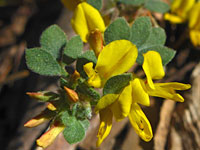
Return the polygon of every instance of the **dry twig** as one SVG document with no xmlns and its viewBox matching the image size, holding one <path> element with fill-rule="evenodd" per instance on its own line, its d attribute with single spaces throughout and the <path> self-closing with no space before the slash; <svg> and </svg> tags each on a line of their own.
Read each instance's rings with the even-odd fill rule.
<svg viewBox="0 0 200 150">
<path fill-rule="evenodd" d="M 154 139 L 154 149 L 157 150 L 164 150 L 167 138 L 167 137 L 169 130 L 171 119 L 172 114 L 175 107 L 175 102 L 170 100 L 166 100 L 163 105 L 161 109 L 160 115 L 160 119 L 156 132 Z"/>
</svg>

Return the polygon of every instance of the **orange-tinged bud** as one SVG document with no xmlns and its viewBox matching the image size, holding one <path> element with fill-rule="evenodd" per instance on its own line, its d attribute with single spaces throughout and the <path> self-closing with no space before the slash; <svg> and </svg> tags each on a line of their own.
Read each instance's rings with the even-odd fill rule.
<svg viewBox="0 0 200 150">
<path fill-rule="evenodd" d="M 50 120 L 54 115 L 54 113 L 53 113 L 48 110 L 45 110 L 38 115 L 33 118 L 24 124 L 24 127 L 26 127 L 30 128 L 35 127 L 45 122 Z"/>
<path fill-rule="evenodd" d="M 78 95 L 75 91 L 64 86 L 64 90 L 65 90 L 68 97 L 72 102 L 77 102 L 79 99 Z"/>
<path fill-rule="evenodd" d="M 96 56 L 97 58 L 103 48 L 103 41 L 102 32 L 101 34 L 100 30 L 96 29 L 95 30 L 91 32 L 89 36 L 88 41 L 92 49 L 94 50 Z"/>
<path fill-rule="evenodd" d="M 26 127 L 30 128 L 35 127 L 49 120 L 46 118 L 37 116 L 37 117 L 34 118 L 30 120 L 24 124 L 24 127 Z"/>
<path fill-rule="evenodd" d="M 31 98 L 41 101 L 46 102 L 47 101 L 54 100 L 58 98 L 58 94 L 52 92 L 44 91 L 42 92 L 27 92 L 26 94 L 30 96 Z"/>
<path fill-rule="evenodd" d="M 49 102 L 47 105 L 47 108 L 52 111 L 58 110 L 57 109 L 54 103 L 53 102 Z"/>
<path fill-rule="evenodd" d="M 47 132 L 46 132 L 36 141 L 37 145 L 43 148 L 45 148 L 49 146 L 49 145 L 53 143 L 53 142 L 56 138 L 65 128 L 65 126 L 59 122 L 57 121 L 54 122 L 54 123 Z"/>
<path fill-rule="evenodd" d="M 76 80 L 80 78 L 80 73 L 76 70 L 75 70 L 71 77 L 72 79 L 76 81 Z"/>
<path fill-rule="evenodd" d="M 42 95 L 43 97 L 43 93 L 41 92 L 27 92 L 26 94 L 32 98 L 37 99 L 39 99 Z"/>
</svg>

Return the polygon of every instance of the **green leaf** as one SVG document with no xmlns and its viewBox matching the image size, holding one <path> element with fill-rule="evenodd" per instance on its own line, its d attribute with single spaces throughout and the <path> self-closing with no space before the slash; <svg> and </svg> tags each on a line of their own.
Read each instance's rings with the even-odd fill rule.
<svg viewBox="0 0 200 150">
<path fill-rule="evenodd" d="M 63 62 L 67 64 L 70 64 L 71 63 L 78 58 L 78 57 L 81 53 L 83 49 L 83 43 L 80 37 L 81 36 L 75 36 L 71 38 L 68 42 L 64 49 L 63 56 Z"/>
<path fill-rule="evenodd" d="M 89 123 L 88 119 L 81 120 L 77 120 L 76 117 L 71 115 L 70 112 L 66 111 L 64 111 L 63 113 L 62 111 L 60 118 L 62 122 L 66 127 L 64 131 L 63 130 L 63 134 L 65 138 L 69 143 L 70 144 L 76 143 L 82 140 L 83 139 L 88 128 L 90 123 Z"/>
<path fill-rule="evenodd" d="M 78 83 L 78 85 L 76 89 L 78 93 L 83 95 L 87 97 L 91 103 L 93 105 L 97 103 L 100 98 L 100 96 L 98 92 L 93 88 L 88 86 L 86 83 L 79 80 Z"/>
<path fill-rule="evenodd" d="M 163 13 L 167 12 L 170 8 L 168 4 L 162 1 L 158 0 L 149 0 L 145 3 L 144 7 L 149 10 L 152 11 L 156 12 Z"/>
<path fill-rule="evenodd" d="M 60 56 L 62 47 L 65 46 L 66 42 L 66 36 L 64 32 L 62 31 L 60 27 L 56 25 L 53 25 L 49 27 L 42 33 L 40 40 L 40 43 L 43 48 L 47 51 L 56 59 L 58 59 Z"/>
<path fill-rule="evenodd" d="M 91 87 L 90 87 L 85 84 L 81 84 L 77 86 L 77 92 L 78 92 L 85 95 L 86 96 L 95 101 L 100 99 L 100 95 L 99 94 L 96 90 Z"/>
<path fill-rule="evenodd" d="M 26 52 L 26 63 L 29 69 L 36 73 L 43 75 L 53 76 L 57 76 L 61 75 L 61 68 L 57 61 L 55 59 L 52 55 L 42 48 L 33 48 L 31 49 L 27 49 Z"/>
<path fill-rule="evenodd" d="M 151 21 L 150 21 L 149 17 L 141 17 L 137 18 L 132 26 L 131 31 L 131 36 L 130 41 L 137 46 L 139 54 L 138 55 L 137 62 L 142 65 L 143 61 L 143 56 L 142 54 L 150 50 L 154 50 L 159 52 L 161 55 L 163 63 L 163 65 L 165 65 L 169 62 L 171 61 L 175 54 L 175 51 L 164 46 L 164 45 L 166 41 L 166 36 L 165 32 L 162 28 L 158 27 L 152 27 Z"/>
<path fill-rule="evenodd" d="M 175 55 L 176 51 L 174 51 L 174 50 L 164 46 L 160 45 L 156 46 L 149 47 L 145 49 L 143 49 L 140 51 L 139 52 L 137 60 L 138 63 L 141 64 L 143 63 L 143 56 L 142 54 L 147 52 L 148 51 L 153 50 L 159 52 L 161 56 L 163 65 L 165 65 L 169 63 L 173 58 Z"/>
<path fill-rule="evenodd" d="M 85 136 L 85 129 L 80 121 L 79 121 L 75 119 L 74 120 L 72 123 L 71 121 L 71 125 L 70 126 L 66 126 L 66 127 L 63 132 L 64 137 L 69 144 L 73 144 L 82 141 Z"/>
<path fill-rule="evenodd" d="M 126 39 L 129 40 L 130 36 L 130 28 L 128 24 L 124 18 L 119 18 L 117 19 L 108 26 L 104 34 L 104 38 L 106 43 L 106 45 L 113 41 L 122 39 Z"/>
<path fill-rule="evenodd" d="M 130 41 L 137 46 L 138 49 L 148 38 L 151 32 L 152 25 L 149 17 L 140 17 L 138 18 L 137 18 L 131 28 L 131 34 Z"/>
<path fill-rule="evenodd" d="M 85 120 L 79 120 L 79 121 L 82 125 L 84 128 L 86 132 L 89 127 L 90 123 L 88 119 L 83 119 Z"/>
<path fill-rule="evenodd" d="M 70 112 L 66 111 L 64 111 L 60 113 L 60 118 L 62 122 L 65 126 L 69 126 L 72 124 L 70 123 L 74 121 L 74 119 L 77 119 L 73 116 L 71 116 Z"/>
<path fill-rule="evenodd" d="M 98 10 L 100 10 L 102 7 L 102 0 L 87 0 L 87 3 L 91 5 Z"/>
<path fill-rule="evenodd" d="M 143 61 L 143 56 L 142 54 L 148 51 L 153 50 L 158 51 L 160 54 L 162 58 L 163 65 L 165 65 L 171 61 L 175 54 L 175 51 L 171 49 L 164 46 L 166 40 L 166 36 L 165 32 L 162 28 L 158 27 L 153 27 L 150 34 L 148 38 L 143 45 L 141 45 L 138 49 L 139 54 L 138 55 L 137 62 L 142 65 Z"/>
<path fill-rule="evenodd" d="M 76 66 L 77 71 L 81 74 L 82 77 L 87 77 L 87 76 L 83 69 L 83 65 L 84 65 L 89 62 L 94 62 L 92 63 L 96 64 L 97 60 L 95 55 L 93 51 L 91 50 L 89 50 L 87 51 L 78 57 L 77 61 Z"/>
<path fill-rule="evenodd" d="M 132 79 L 132 74 L 130 73 L 126 73 L 124 74 L 123 74 L 111 77 L 106 83 L 103 90 L 103 95 L 112 94 L 119 94 L 123 88 L 129 84 L 129 81 L 133 80 Z"/>
<path fill-rule="evenodd" d="M 143 44 L 140 48 L 139 46 L 139 51 L 146 48 L 158 45 L 164 45 L 166 41 L 166 35 L 164 29 L 163 29 L 159 27 L 153 27 L 149 36 L 145 43 L 143 43 Z"/>
<path fill-rule="evenodd" d="M 141 5 L 145 3 L 145 0 L 118 0 L 116 1 L 120 2 L 124 4 L 131 5 L 135 5 L 136 6 Z"/>
</svg>

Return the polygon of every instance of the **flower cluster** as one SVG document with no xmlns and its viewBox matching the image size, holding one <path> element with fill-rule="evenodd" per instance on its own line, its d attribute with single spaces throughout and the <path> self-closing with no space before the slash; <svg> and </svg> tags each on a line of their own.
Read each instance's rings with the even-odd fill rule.
<svg viewBox="0 0 200 150">
<path fill-rule="evenodd" d="M 142 139 L 146 141 L 150 141 L 153 136 L 151 126 L 148 120 L 139 105 L 139 104 L 149 106 L 150 104 L 149 96 L 155 96 L 182 102 L 184 101 L 183 97 L 175 92 L 175 90 L 185 90 L 190 88 L 190 85 L 173 82 L 171 83 L 153 83 L 152 79 L 162 79 L 165 75 L 162 64 L 162 60 L 158 52 L 150 51 L 144 54 L 144 61 L 142 66 L 147 78 L 144 80 L 137 77 L 134 77 L 132 81 L 122 90 L 120 94 L 108 94 L 102 97 L 99 101 L 95 108 L 95 111 L 100 114 L 100 124 L 99 131 L 97 137 L 98 137 L 97 146 L 99 146 L 109 133 L 111 129 L 112 125 L 112 121 L 113 115 L 116 121 L 120 121 L 126 117 L 128 117 L 132 125 L 136 132 Z M 88 77 L 88 85 L 98 88 L 102 88 L 108 79 L 112 77 L 123 73 L 128 71 L 134 64 L 136 60 L 138 54 L 136 46 L 129 41 L 125 40 L 117 40 L 110 43 L 103 48 L 98 57 L 97 64 L 93 70 L 93 63 L 88 63 L 84 65 L 84 69 Z M 99 14 L 96 10 L 95 12 L 90 5 L 85 2 L 78 5 L 74 16 L 72 20 L 72 25 L 75 30 L 82 38 L 85 43 L 87 38 L 88 33 L 90 33 L 96 28 L 103 32 L 106 29 Z M 79 17 L 83 25 L 83 29 L 79 31 L 78 28 L 82 28 L 79 23 L 73 20 L 78 20 Z M 85 17 L 80 17 L 82 13 L 77 13 L 82 10 L 84 11 Z M 181 13 L 184 19 L 185 15 Z M 88 20 L 86 24 L 84 20 Z M 84 28 L 87 29 L 85 33 Z M 89 12 L 91 16 L 89 18 Z M 85 7 L 88 6 L 88 9 Z"/>
<path fill-rule="evenodd" d="M 200 46 L 200 25 L 199 21 L 200 15 L 200 3 L 198 0 L 197 2 L 194 0 L 173 0 L 172 4 L 171 5 L 171 13 L 166 13 L 164 17 L 167 21 L 168 20 L 173 23 L 177 24 L 182 23 L 188 21 L 189 32 L 190 38 L 194 46 Z"/>
<path fill-rule="evenodd" d="M 58 64 L 57 61 L 58 57 L 53 58 L 52 51 L 47 52 L 45 45 L 41 41 L 42 47 L 39 49 L 32 49 L 27 52 L 27 63 L 31 69 L 42 74 L 53 75 L 58 73 L 61 77 L 60 81 L 61 85 L 58 93 L 48 92 L 26 93 L 33 98 L 48 103 L 44 111 L 26 123 L 24 127 L 35 127 L 47 121 L 52 120 L 50 127 L 47 132 L 42 135 L 37 141 L 38 146 L 45 148 L 51 144 L 59 133 L 63 132 L 65 139 L 71 144 L 81 141 L 84 136 L 88 126 L 88 121 L 91 117 L 91 105 L 93 105 L 96 113 L 100 114 L 100 124 L 97 136 L 97 146 L 100 146 L 101 144 L 111 131 L 113 118 L 118 122 L 128 117 L 132 126 L 137 134 L 145 141 L 150 141 L 153 136 L 151 125 L 141 108 L 141 105 L 150 106 L 150 101 L 149 96 L 154 96 L 172 100 L 183 103 L 184 99 L 180 94 L 176 93 L 176 90 L 186 90 L 192 87 L 188 84 L 184 84 L 175 82 L 165 83 L 154 83 L 154 80 L 162 79 L 165 75 L 163 67 L 163 57 L 158 51 L 153 48 L 148 49 L 143 52 L 138 49 L 142 47 L 142 42 L 146 41 L 151 43 L 151 40 L 146 39 L 144 40 L 139 38 L 140 42 L 134 42 L 136 36 L 129 40 L 126 38 L 116 39 L 106 42 L 103 37 L 106 29 L 103 18 L 98 10 L 84 0 L 61 0 L 66 7 L 73 12 L 71 23 L 74 30 L 79 36 L 73 38 L 69 41 L 57 42 L 59 51 L 63 52 L 63 59 L 67 51 L 74 49 L 68 57 L 70 56 L 73 61 L 77 60 L 76 65 L 76 69 L 71 72 L 65 70 L 69 65 L 62 59 Z M 181 5 L 181 1 L 173 2 L 173 7 L 172 14 L 166 14 L 165 18 L 171 20 L 175 23 L 179 23 L 187 19 L 187 13 L 191 6 L 195 8 L 189 13 L 197 18 L 200 16 L 199 9 L 199 3 L 193 5 L 194 1 L 190 1 L 185 0 L 189 3 L 184 9 L 180 9 Z M 37 52 L 41 56 L 45 55 L 45 60 L 41 60 L 45 65 L 49 58 L 52 64 L 47 73 L 39 67 L 34 65 L 29 57 Z M 142 67 L 146 77 L 142 79 L 131 71 L 131 69 L 139 57 L 142 57 Z M 196 20 L 190 20 L 189 25 L 191 29 L 191 37 L 199 38 L 199 25 Z M 81 39 L 85 43 L 89 43 L 90 47 L 93 51 L 88 51 L 82 54 L 76 54 L 82 45 Z M 146 24 L 148 28 L 146 32 L 149 37 L 154 38 L 155 35 L 150 36 L 149 33 L 164 32 L 159 28 L 152 28 L 147 20 Z M 56 30 L 58 35 L 63 37 L 63 33 L 54 26 L 44 33 L 42 40 L 47 35 L 54 34 Z M 108 87 L 113 92 L 103 92 L 103 97 L 98 95 L 94 88 L 103 88 L 104 91 Z M 116 87 L 109 83 L 117 76 L 119 83 L 115 83 Z M 125 27 L 129 27 L 124 20 L 120 20 Z M 119 77 L 127 75 L 130 77 L 124 80 Z M 60 72 L 52 72 L 51 66 L 55 68 Z M 153 39 L 153 46 L 157 41 Z M 146 20 L 142 18 L 143 24 Z M 139 30 L 135 35 L 139 34 Z M 162 49 L 166 50 L 166 46 Z M 159 48 L 162 47 L 160 43 Z"/>
<path fill-rule="evenodd" d="M 153 83 L 153 79 L 162 79 L 165 75 L 162 64 L 162 60 L 158 52 L 153 51 L 149 51 L 144 54 L 144 61 L 142 66 L 144 71 L 146 75 L 146 79 L 141 79 L 135 75 L 133 75 L 133 78 L 126 87 L 125 86 L 119 94 L 108 94 L 103 96 L 99 101 L 95 108 L 95 111 L 100 113 L 100 119 L 101 121 L 99 131 L 97 137 L 98 137 L 97 146 L 99 146 L 109 133 L 111 129 L 112 125 L 112 121 L 113 115 L 116 121 L 120 121 L 126 117 L 128 117 L 132 125 L 136 132 L 142 139 L 146 141 L 150 141 L 153 136 L 151 126 L 148 120 L 142 110 L 139 104 L 146 106 L 149 106 L 150 104 L 149 96 L 154 96 L 169 99 L 180 102 L 184 101 L 183 97 L 179 94 L 174 91 L 177 90 L 186 90 L 190 88 L 190 84 L 185 84 L 173 82 L 167 83 Z M 125 67 L 131 67 L 127 65 L 125 61 L 122 61 L 120 65 L 112 63 L 113 66 L 117 66 L 114 68 L 121 70 L 124 68 L 127 70 Z M 129 48 L 133 53 L 133 58 L 137 55 L 136 50 L 134 53 L 133 49 Z M 104 61 L 100 64 L 107 61 L 107 59 L 102 59 L 98 58 L 98 61 Z M 109 68 L 108 72 L 102 72 L 105 74 L 109 73 L 109 72 L 113 68 Z M 123 43 L 128 41 L 115 41 Z M 116 56 L 119 58 L 124 55 L 119 55 Z M 115 55 L 114 55 L 109 59 L 114 59 Z M 93 79 L 92 75 L 88 80 Z M 90 64 L 87 64 L 83 67 L 86 67 Z M 129 60 L 129 64 L 132 60 Z M 106 68 L 104 65 L 102 68 Z M 114 44 L 114 42 L 110 44 Z M 107 71 L 106 69 L 103 70 Z"/>
</svg>

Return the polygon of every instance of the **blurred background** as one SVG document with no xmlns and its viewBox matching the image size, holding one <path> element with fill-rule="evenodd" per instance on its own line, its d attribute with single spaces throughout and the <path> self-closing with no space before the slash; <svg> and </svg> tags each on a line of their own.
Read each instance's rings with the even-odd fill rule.
<svg viewBox="0 0 200 150">
<path fill-rule="evenodd" d="M 59 0 L 0 0 L 0 144 L 0 150 L 38 150 L 42 149 L 36 146 L 35 141 L 48 127 L 48 123 L 39 126 L 31 129 L 24 128 L 23 124 L 39 113 L 44 109 L 45 105 L 29 98 L 25 92 L 32 92 L 44 90 L 56 91 L 58 83 L 56 78 L 40 76 L 29 71 L 25 63 L 25 49 L 39 46 L 39 37 L 44 29 L 53 24 L 58 24 L 66 33 L 69 39 L 75 34 L 72 29 L 70 23 L 70 19 L 73 13 L 64 8 Z M 91 121 L 91 125 L 84 140 L 78 144 L 70 145 L 66 142 L 61 133 L 57 138 L 55 142 L 46 150 L 93 150 L 97 149 L 108 150 L 194 150 L 200 150 L 200 66 L 199 62 L 200 58 L 200 48 L 194 47 L 191 43 L 187 33 L 187 25 L 183 24 L 179 25 L 172 25 L 168 22 L 164 21 L 161 14 L 153 13 L 153 15 L 161 27 L 165 29 L 167 36 L 166 46 L 176 49 L 177 53 L 174 59 L 170 62 L 166 68 L 166 77 L 160 82 L 168 82 L 175 81 L 192 84 L 192 88 L 181 93 L 185 99 L 185 103 L 178 103 L 168 100 L 164 100 L 157 98 L 151 98 L 151 106 L 142 108 L 153 126 L 154 137 L 151 141 L 147 143 L 141 140 L 134 131 L 127 119 L 123 120 L 122 122 L 114 123 L 111 133 L 106 140 L 102 144 L 100 148 L 96 148 L 96 136 L 99 124 L 99 117 L 94 115 Z M 129 14 L 131 11 L 124 11 L 122 15 L 135 17 Z M 124 8 L 119 3 L 118 8 Z M 117 15 L 114 10 L 112 16 Z M 104 5 L 109 1 L 104 1 Z M 144 12 L 143 15 L 150 13 Z"/>
</svg>

